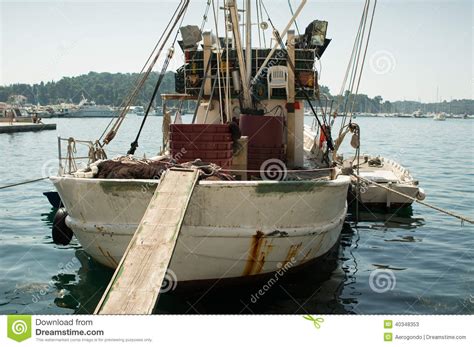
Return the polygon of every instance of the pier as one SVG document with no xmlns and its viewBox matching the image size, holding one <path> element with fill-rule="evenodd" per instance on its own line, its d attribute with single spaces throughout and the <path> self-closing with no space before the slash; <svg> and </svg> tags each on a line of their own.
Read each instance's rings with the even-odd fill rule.
<svg viewBox="0 0 474 347">
<path fill-rule="evenodd" d="M 199 175 L 198 170 L 170 169 L 161 176 L 160 182 L 134 235 L 96 309 L 94 314 L 151 314 L 157 303 L 161 287 L 173 254 L 187 208 Z"/>
<path fill-rule="evenodd" d="M 51 130 L 55 130 L 56 128 L 56 124 L 52 124 L 30 123 L 11 123 L 13 124 L 1 122 L 3 123 L 0 123 L 0 133 L 8 133 L 27 132 L 34 131 Z"/>
</svg>

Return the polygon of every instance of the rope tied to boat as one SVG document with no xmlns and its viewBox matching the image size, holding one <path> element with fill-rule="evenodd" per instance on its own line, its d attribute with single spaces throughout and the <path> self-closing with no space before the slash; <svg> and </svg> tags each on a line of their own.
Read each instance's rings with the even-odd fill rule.
<svg viewBox="0 0 474 347">
<path fill-rule="evenodd" d="M 17 186 L 23 185 L 40 181 L 44 180 L 49 179 L 49 175 L 48 177 L 44 177 L 36 179 L 26 181 L 12 184 L 7 185 L 3 186 L 0 187 L 0 190 L 9 188 Z"/>
<path fill-rule="evenodd" d="M 74 156 L 77 152 L 75 139 L 73 137 L 69 137 L 68 139 L 67 152 L 67 160 L 69 167 L 69 172 L 77 171 L 77 167 Z"/>
<path fill-rule="evenodd" d="M 394 193 L 406 198 L 437 211 L 443 213 L 461 220 L 461 223 L 467 222 L 474 225 L 474 220 L 469 218 L 430 204 L 393 189 L 373 181 L 364 177 L 362 177 L 354 173 L 351 175 L 360 180 L 362 180 L 381 188 L 385 189 L 390 192 Z"/>
</svg>

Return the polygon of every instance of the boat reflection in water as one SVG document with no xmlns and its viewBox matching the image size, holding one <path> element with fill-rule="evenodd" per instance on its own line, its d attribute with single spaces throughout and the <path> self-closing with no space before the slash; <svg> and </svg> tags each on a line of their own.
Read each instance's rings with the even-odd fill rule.
<svg viewBox="0 0 474 347">
<path fill-rule="evenodd" d="M 75 255 L 80 264 L 79 270 L 75 273 L 59 273 L 55 276 L 52 279 L 59 292 L 63 294 L 54 299 L 54 304 L 61 308 L 68 308 L 74 310 L 74 314 L 92 314 L 96 306 L 107 286 L 109 281 L 113 274 L 113 271 L 96 262 L 82 250 L 76 250 Z"/>
<path fill-rule="evenodd" d="M 413 210 L 412 206 L 407 206 L 402 208 L 389 210 L 385 209 L 366 208 L 362 205 L 358 205 L 360 206 L 358 218 L 358 222 L 365 226 L 368 222 L 369 223 L 368 227 L 372 228 L 396 228 L 412 230 L 422 226 L 426 223 L 423 218 L 413 218 Z M 355 205 L 348 209 L 347 221 L 355 223 L 357 218 L 357 213 Z"/>
</svg>

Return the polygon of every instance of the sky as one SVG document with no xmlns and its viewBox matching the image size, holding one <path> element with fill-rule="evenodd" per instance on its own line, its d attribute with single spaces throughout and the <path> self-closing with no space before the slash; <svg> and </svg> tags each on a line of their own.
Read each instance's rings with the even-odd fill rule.
<svg viewBox="0 0 474 347">
<path fill-rule="evenodd" d="M 93 71 L 100 72 L 139 72 L 165 26 L 178 4 L 178 0 L 106 1 L 78 0 L 72 1 L 0 1 L 0 85 L 58 80 L 64 76 L 75 76 Z M 426 102 L 435 102 L 438 89 L 440 99 L 474 99 L 474 85 L 473 0 L 446 0 L 436 1 L 414 0 L 378 0 L 377 7 L 366 62 L 359 92 L 373 97 L 380 94 L 384 100 L 412 100 Z M 363 8 L 364 1 L 309 0 L 297 22 L 301 31 L 314 19 L 329 21 L 327 37 L 333 40 L 321 60 L 320 83 L 328 86 L 334 95 L 340 90 Z M 287 0 L 264 0 L 272 21 L 281 32 L 291 17 Z M 201 24 L 207 0 L 192 0 L 183 24 Z M 178 48 L 171 68 L 179 67 L 182 61 L 182 51 Z M 214 29 L 211 13 L 206 29 Z M 295 9 L 301 0 L 291 0 Z M 214 0 L 222 5 L 224 0 Z M 271 36 L 271 30 L 267 30 L 267 36 Z"/>
</svg>

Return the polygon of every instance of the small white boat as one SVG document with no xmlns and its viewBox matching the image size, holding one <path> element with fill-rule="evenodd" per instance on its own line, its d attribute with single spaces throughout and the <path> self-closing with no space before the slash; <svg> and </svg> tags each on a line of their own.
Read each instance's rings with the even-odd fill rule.
<svg viewBox="0 0 474 347">
<path fill-rule="evenodd" d="M 443 113 L 438 113 L 433 116 L 433 120 L 438 121 L 445 121 L 446 119 L 446 115 Z"/>
<path fill-rule="evenodd" d="M 413 200 L 385 189 L 384 187 L 391 189 L 419 200 L 425 199 L 425 192 L 418 186 L 418 182 L 412 176 L 408 170 L 393 160 L 377 156 L 378 157 L 368 156 L 360 156 L 359 175 L 362 179 L 359 180 L 360 192 L 358 195 L 359 201 L 363 204 L 369 206 L 378 206 L 392 208 L 408 206 L 412 204 Z M 352 177 L 351 191 L 349 195 L 352 201 L 357 197 L 357 178 Z M 344 161 L 344 166 L 348 167 L 357 165 L 357 160 L 352 158 Z M 377 183 L 378 185 L 370 183 L 368 181 Z M 353 172 L 358 173 L 355 167 Z"/>
<path fill-rule="evenodd" d="M 423 118 L 425 117 L 424 113 L 420 110 L 418 110 L 414 112 L 413 115 L 414 118 Z"/>
</svg>

